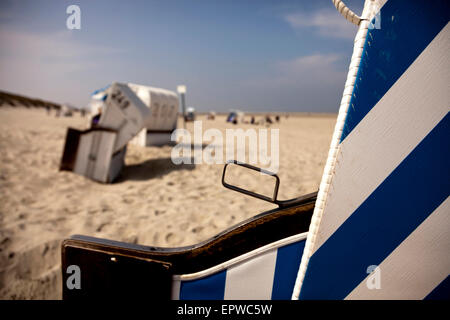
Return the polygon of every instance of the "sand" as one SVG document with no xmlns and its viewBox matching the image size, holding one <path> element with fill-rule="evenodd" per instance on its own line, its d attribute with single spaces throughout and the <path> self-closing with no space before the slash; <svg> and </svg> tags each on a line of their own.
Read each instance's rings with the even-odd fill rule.
<svg viewBox="0 0 450 320">
<path fill-rule="evenodd" d="M 221 184 L 223 165 L 213 164 L 174 165 L 171 160 L 171 146 L 142 148 L 130 144 L 125 161 L 126 165 L 118 181 L 112 184 L 101 184 L 70 172 L 58 170 L 63 148 L 67 127 L 85 128 L 87 120 L 79 116 L 58 118 L 41 109 L 0 107 L 0 299 L 61 299 L 60 245 L 62 240 L 74 234 L 80 234 L 160 247 L 173 247 L 193 244 L 206 239 L 243 220 L 276 206 L 224 188 Z M 282 117 L 280 123 L 270 127 L 280 129 L 280 165 L 278 173 L 281 180 L 279 198 L 284 200 L 317 191 L 325 162 L 336 116 L 297 116 Z M 225 119 L 222 115 L 212 121 L 201 115 L 198 120 L 203 120 L 203 129 L 218 128 L 225 134 L 225 129 L 247 128 L 259 128 L 251 125 L 234 125 L 225 123 Z M 242 180 L 248 185 L 258 187 L 257 179 L 242 176 Z M 192 124 L 188 123 L 188 130 L 193 131 Z"/>
</svg>

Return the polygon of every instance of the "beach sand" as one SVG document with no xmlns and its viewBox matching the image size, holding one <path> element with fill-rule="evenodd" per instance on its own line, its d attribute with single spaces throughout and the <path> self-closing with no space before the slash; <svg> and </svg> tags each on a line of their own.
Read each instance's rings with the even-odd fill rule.
<svg viewBox="0 0 450 320">
<path fill-rule="evenodd" d="M 53 114 L 47 115 L 45 110 L 7 107 L 0 107 L 0 299 L 61 299 L 60 245 L 62 240 L 74 234 L 80 234 L 152 246 L 171 247 L 193 244 L 206 239 L 243 220 L 275 207 L 274 205 L 224 188 L 221 183 L 223 164 L 192 164 L 174 165 L 171 160 L 172 147 L 142 147 L 129 145 L 125 161 L 126 165 L 117 181 L 112 184 L 101 184 L 70 172 L 58 170 L 62 154 L 67 127 L 86 128 L 86 119 L 79 116 L 58 118 Z M 273 124 L 270 129 L 279 128 L 280 146 L 280 164 L 278 174 L 281 180 L 278 199 L 287 199 L 317 191 L 321 177 L 336 119 L 335 115 L 322 116 L 312 115 L 292 115 L 287 119 L 282 115 L 280 124 Z M 203 129 L 216 128 L 225 134 L 225 129 L 247 128 L 266 128 L 261 126 L 226 124 L 224 116 L 219 116 L 214 120 L 206 120 L 206 116 L 200 116 L 198 120 L 203 120 Z M 248 185 L 257 184 L 251 178 L 244 175 L 241 179 Z M 193 123 L 188 123 L 188 131 L 193 131 Z"/>
</svg>

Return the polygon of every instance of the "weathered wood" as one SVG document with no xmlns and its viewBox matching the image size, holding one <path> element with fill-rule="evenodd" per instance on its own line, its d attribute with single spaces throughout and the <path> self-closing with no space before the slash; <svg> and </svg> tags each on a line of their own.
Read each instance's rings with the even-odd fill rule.
<svg viewBox="0 0 450 320">
<path fill-rule="evenodd" d="M 125 147 L 115 152 L 113 150 L 117 134 L 114 130 L 102 128 L 92 128 L 82 131 L 71 128 L 68 128 L 64 150 L 60 166 L 60 170 L 68 170 L 101 182 L 110 182 L 116 178 L 122 167 L 126 149 Z"/>
</svg>

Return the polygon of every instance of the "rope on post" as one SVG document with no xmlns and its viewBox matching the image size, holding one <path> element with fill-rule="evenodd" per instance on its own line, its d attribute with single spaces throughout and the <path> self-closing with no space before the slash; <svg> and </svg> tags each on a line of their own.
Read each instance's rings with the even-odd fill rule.
<svg viewBox="0 0 450 320">
<path fill-rule="evenodd" d="M 345 17 L 346 20 L 358 26 L 359 26 L 360 22 L 362 19 L 347 7 L 342 0 L 332 0 L 333 3 L 336 8 L 341 15 Z"/>
</svg>

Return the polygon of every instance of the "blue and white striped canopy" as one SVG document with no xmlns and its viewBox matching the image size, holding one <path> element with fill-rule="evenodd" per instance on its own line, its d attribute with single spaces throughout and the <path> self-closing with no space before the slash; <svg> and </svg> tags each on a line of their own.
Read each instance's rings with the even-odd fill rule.
<svg viewBox="0 0 450 320">
<path fill-rule="evenodd" d="M 360 52 L 359 56 L 354 54 L 331 147 L 319 192 L 293 296 L 302 299 L 414 299 L 449 297 L 450 251 L 450 64 L 450 2 L 446 0 L 392 0 L 383 2 L 381 9 L 371 23 L 365 26 L 362 21 L 358 32 L 362 47 L 355 43 L 355 52 Z M 379 282 L 375 287 L 373 281 Z"/>
</svg>

